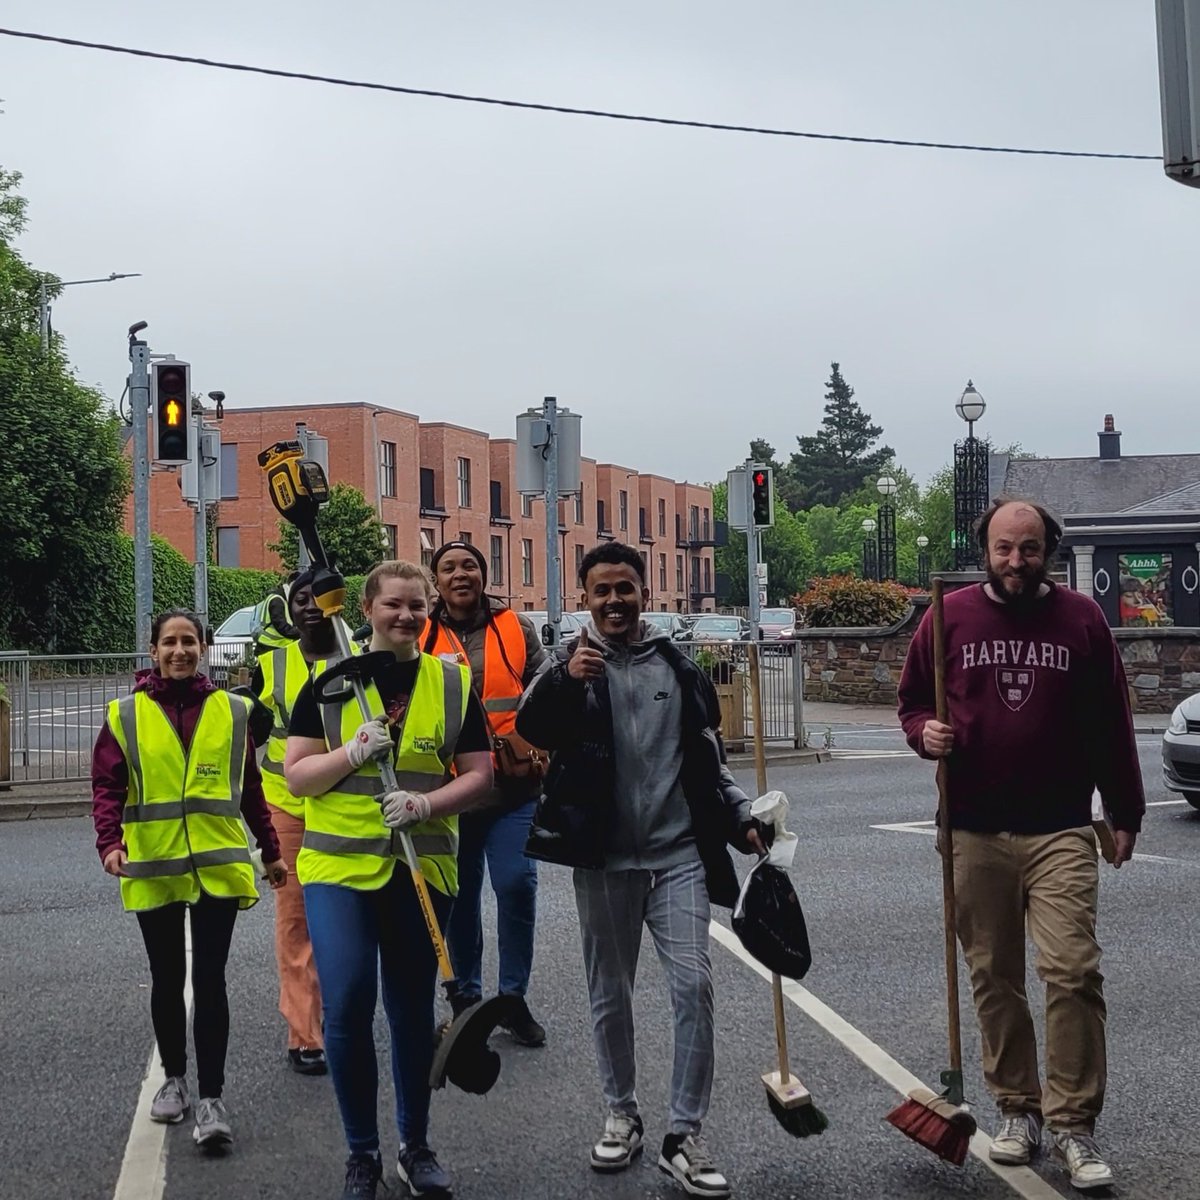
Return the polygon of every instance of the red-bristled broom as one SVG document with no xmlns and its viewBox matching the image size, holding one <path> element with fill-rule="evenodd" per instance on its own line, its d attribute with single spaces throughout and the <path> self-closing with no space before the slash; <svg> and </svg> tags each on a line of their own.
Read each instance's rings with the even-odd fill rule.
<svg viewBox="0 0 1200 1200">
<path fill-rule="evenodd" d="M 950 824 L 945 758 L 937 763 L 938 824 L 942 869 L 946 981 L 950 1069 L 941 1073 L 940 1079 L 946 1091 L 939 1095 L 924 1087 L 911 1090 L 904 1102 L 885 1118 L 914 1141 L 959 1167 L 965 1160 L 970 1140 L 977 1128 L 976 1120 L 964 1105 L 957 957 L 952 828 Z M 932 622 L 936 717 L 940 723 L 949 724 L 945 684 L 945 656 L 943 582 L 939 577 L 932 582 L 931 618 Z"/>
</svg>

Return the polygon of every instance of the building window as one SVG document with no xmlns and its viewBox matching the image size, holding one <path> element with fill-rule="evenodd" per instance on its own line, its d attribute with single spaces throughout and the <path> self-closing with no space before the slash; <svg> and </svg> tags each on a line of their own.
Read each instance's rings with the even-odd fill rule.
<svg viewBox="0 0 1200 1200">
<path fill-rule="evenodd" d="M 531 518 L 533 514 L 534 497 L 530 494 L 522 494 L 521 501 L 521 513 L 524 518 Z"/>
<path fill-rule="evenodd" d="M 460 530 L 458 534 L 458 540 L 468 545 L 472 545 L 472 535 L 467 531 Z"/>
<path fill-rule="evenodd" d="M 457 472 L 458 504 L 460 508 L 468 508 L 472 507 L 471 496 L 471 460 L 466 457 L 458 457 L 457 462 Z"/>
<path fill-rule="evenodd" d="M 579 578 L 582 566 L 584 555 L 584 547 L 581 543 L 577 543 L 574 548 L 575 576 L 576 580 L 582 585 L 582 580 Z"/>
<path fill-rule="evenodd" d="M 667 531 L 666 510 L 666 503 L 664 499 L 657 500 L 658 516 L 658 532 L 660 536 L 665 536 Z"/>
<path fill-rule="evenodd" d="M 398 535 L 397 526 L 392 524 L 383 525 L 386 557 L 389 560 L 396 560 L 398 556 L 397 553 L 397 537 Z"/>
<path fill-rule="evenodd" d="M 704 590 L 705 594 L 711 593 L 712 589 L 712 564 L 710 559 L 704 558 L 703 562 Z"/>
<path fill-rule="evenodd" d="M 495 519 L 505 519 L 503 508 L 503 493 L 502 482 L 497 480 L 490 480 L 490 518 Z"/>
<path fill-rule="evenodd" d="M 643 507 L 639 507 L 639 536 L 643 539 L 649 538 L 649 532 L 646 509 Z"/>
<path fill-rule="evenodd" d="M 676 554 L 676 579 L 675 590 L 678 592 L 683 592 L 685 587 L 684 576 L 684 560 L 683 555 Z"/>
<path fill-rule="evenodd" d="M 694 542 L 699 540 L 699 507 L 694 505 L 689 507 L 689 540 Z"/>
<path fill-rule="evenodd" d="M 604 499 L 597 499 L 597 531 L 598 535 L 603 535 L 609 532 L 606 521 L 606 507 Z"/>
<path fill-rule="evenodd" d="M 396 494 L 396 443 L 383 440 L 380 444 L 380 477 L 379 481 L 381 498 L 394 498 Z"/>
<path fill-rule="evenodd" d="M 432 468 L 421 467 L 419 471 L 419 498 L 421 510 L 437 511 L 438 507 L 436 503 L 436 486 L 435 473 Z"/>
<path fill-rule="evenodd" d="M 236 526 L 231 527 L 218 527 L 216 533 L 216 565 L 223 567 L 240 567 L 240 528 Z"/>
<path fill-rule="evenodd" d="M 532 586 L 534 582 L 533 567 L 533 541 L 529 539 L 522 539 L 521 548 L 522 576 L 522 582 L 524 586 Z"/>
<path fill-rule="evenodd" d="M 622 531 L 628 531 L 628 493 L 621 489 L 618 494 L 619 506 L 619 529 Z"/>
<path fill-rule="evenodd" d="M 1170 626 L 1174 624 L 1174 601 L 1172 585 L 1173 554 L 1169 552 L 1126 552 L 1118 556 L 1119 598 L 1120 627 Z"/>
<path fill-rule="evenodd" d="M 435 548 L 435 530 L 428 528 L 420 528 L 421 563 L 428 568 L 431 564 L 433 552 Z"/>
<path fill-rule="evenodd" d="M 584 502 L 582 489 L 574 494 L 574 503 L 575 525 L 581 525 L 584 523 Z"/>
<path fill-rule="evenodd" d="M 222 443 L 220 447 L 220 485 L 221 499 L 236 499 L 239 495 L 238 462 L 238 443 Z"/>
<path fill-rule="evenodd" d="M 490 581 L 496 586 L 502 586 L 504 582 L 504 566 L 503 557 L 504 541 L 502 537 L 493 534 L 490 538 L 490 562 L 489 573 Z"/>
<path fill-rule="evenodd" d="M 659 553 L 659 591 L 664 593 L 667 589 L 667 558 L 665 553 Z"/>
<path fill-rule="evenodd" d="M 702 510 L 702 536 L 704 541 L 709 541 L 711 532 L 710 511 L 707 507 Z"/>
</svg>

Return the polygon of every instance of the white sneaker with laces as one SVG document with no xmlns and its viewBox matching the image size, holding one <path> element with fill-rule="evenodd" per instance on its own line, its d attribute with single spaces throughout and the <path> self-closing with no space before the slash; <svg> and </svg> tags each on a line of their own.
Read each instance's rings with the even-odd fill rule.
<svg viewBox="0 0 1200 1200">
<path fill-rule="evenodd" d="M 725 1176 L 715 1167 L 703 1138 L 698 1135 L 686 1135 L 671 1152 L 665 1143 L 657 1164 L 663 1171 L 672 1176 L 690 1195 L 723 1198 L 731 1195 L 731 1190 Z"/>
<path fill-rule="evenodd" d="M 176 1124 L 182 1121 L 190 1107 L 190 1103 L 186 1080 L 182 1077 L 168 1077 L 153 1098 L 150 1111 L 150 1119 L 156 1123 Z"/>
<path fill-rule="evenodd" d="M 227 1110 L 221 1098 L 202 1098 L 197 1102 L 193 1138 L 198 1146 L 204 1149 L 216 1149 L 228 1146 L 232 1141 L 232 1133 Z"/>
<path fill-rule="evenodd" d="M 994 1162 L 1005 1165 L 1027 1165 L 1041 1145 L 1042 1119 L 1035 1113 L 1021 1112 L 1004 1116 L 1000 1129 L 995 1136 L 989 1149 L 989 1158 Z"/>
<path fill-rule="evenodd" d="M 605 1123 L 604 1134 L 591 1150 L 590 1162 L 593 1169 L 602 1172 L 615 1172 L 627 1168 L 635 1156 L 641 1152 L 644 1128 L 640 1116 L 610 1112 Z"/>
<path fill-rule="evenodd" d="M 1051 1131 L 1051 1137 L 1057 1157 L 1064 1163 L 1070 1174 L 1070 1183 L 1077 1190 L 1084 1191 L 1111 1187 L 1114 1182 L 1114 1172 L 1101 1155 L 1094 1137 L 1082 1133 Z"/>
</svg>

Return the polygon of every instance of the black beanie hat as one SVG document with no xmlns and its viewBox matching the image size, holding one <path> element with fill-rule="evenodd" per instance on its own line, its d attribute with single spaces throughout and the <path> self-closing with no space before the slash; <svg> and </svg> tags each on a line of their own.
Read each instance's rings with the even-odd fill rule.
<svg viewBox="0 0 1200 1200">
<path fill-rule="evenodd" d="M 446 542 L 433 553 L 430 565 L 431 570 L 436 577 L 438 564 L 443 555 L 450 550 L 464 550 L 470 553 L 477 561 L 480 569 L 483 587 L 486 588 L 488 580 L 487 563 L 481 551 L 471 543 L 459 540 Z"/>
</svg>

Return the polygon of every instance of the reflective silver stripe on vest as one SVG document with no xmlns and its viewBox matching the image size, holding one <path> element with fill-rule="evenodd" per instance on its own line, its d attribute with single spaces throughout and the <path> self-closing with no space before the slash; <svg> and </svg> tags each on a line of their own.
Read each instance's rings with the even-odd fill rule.
<svg viewBox="0 0 1200 1200">
<path fill-rule="evenodd" d="M 517 711 L 520 701 L 520 697 L 509 697 L 505 698 L 497 698 L 489 699 L 484 702 L 484 707 L 487 712 L 513 712 Z"/>
<path fill-rule="evenodd" d="M 127 747 L 130 774 L 135 782 L 139 802 L 144 801 L 145 791 L 139 744 L 137 739 L 136 694 L 132 692 L 118 701 L 118 720 L 124 734 Z"/>
<path fill-rule="evenodd" d="M 285 775 L 284 764 L 282 761 L 276 761 L 264 756 L 260 766 L 261 771 L 282 777 Z"/>
<path fill-rule="evenodd" d="M 282 718 L 286 718 L 286 692 L 285 688 L 287 668 L 287 663 L 289 651 L 283 648 L 272 650 L 273 676 L 273 697 L 277 714 Z"/>
<path fill-rule="evenodd" d="M 231 697 L 227 698 L 232 711 L 233 729 L 230 762 L 231 801 L 240 809 L 242 796 L 244 768 L 247 750 L 249 714 L 249 702 Z"/>
<path fill-rule="evenodd" d="M 439 757 L 443 763 L 448 763 L 453 756 L 455 747 L 461 733 L 463 721 L 463 675 L 458 665 L 439 660 L 442 664 L 444 673 L 444 702 L 446 726 L 443 744 L 439 751 Z"/>
<path fill-rule="evenodd" d="M 343 745 L 341 731 L 342 709 L 340 705 L 330 703 L 322 706 L 322 717 L 327 745 L 331 751 L 339 748 Z"/>
<path fill-rule="evenodd" d="M 251 865 L 251 860 L 248 848 L 225 848 L 216 850 L 200 852 L 188 857 L 168 859 L 126 862 L 124 869 L 130 878 L 149 878 L 167 876 L 177 876 L 189 874 L 193 869 L 240 864 Z"/>
<path fill-rule="evenodd" d="M 239 808 L 230 800 L 206 798 L 189 798 L 185 801 L 154 802 L 149 804 L 127 805 L 123 810 L 122 823 L 141 823 L 172 819 L 181 819 L 184 815 L 205 814 L 236 819 L 239 815 Z"/>
<path fill-rule="evenodd" d="M 399 845 L 393 848 L 393 837 L 371 838 L 346 837 L 318 832 L 306 828 L 303 839 L 304 849 L 331 854 L 363 854 L 379 857 L 399 856 Z M 420 834 L 413 837 L 414 847 L 418 856 L 427 857 L 456 854 L 456 840 L 448 835 L 436 834 Z"/>
</svg>

